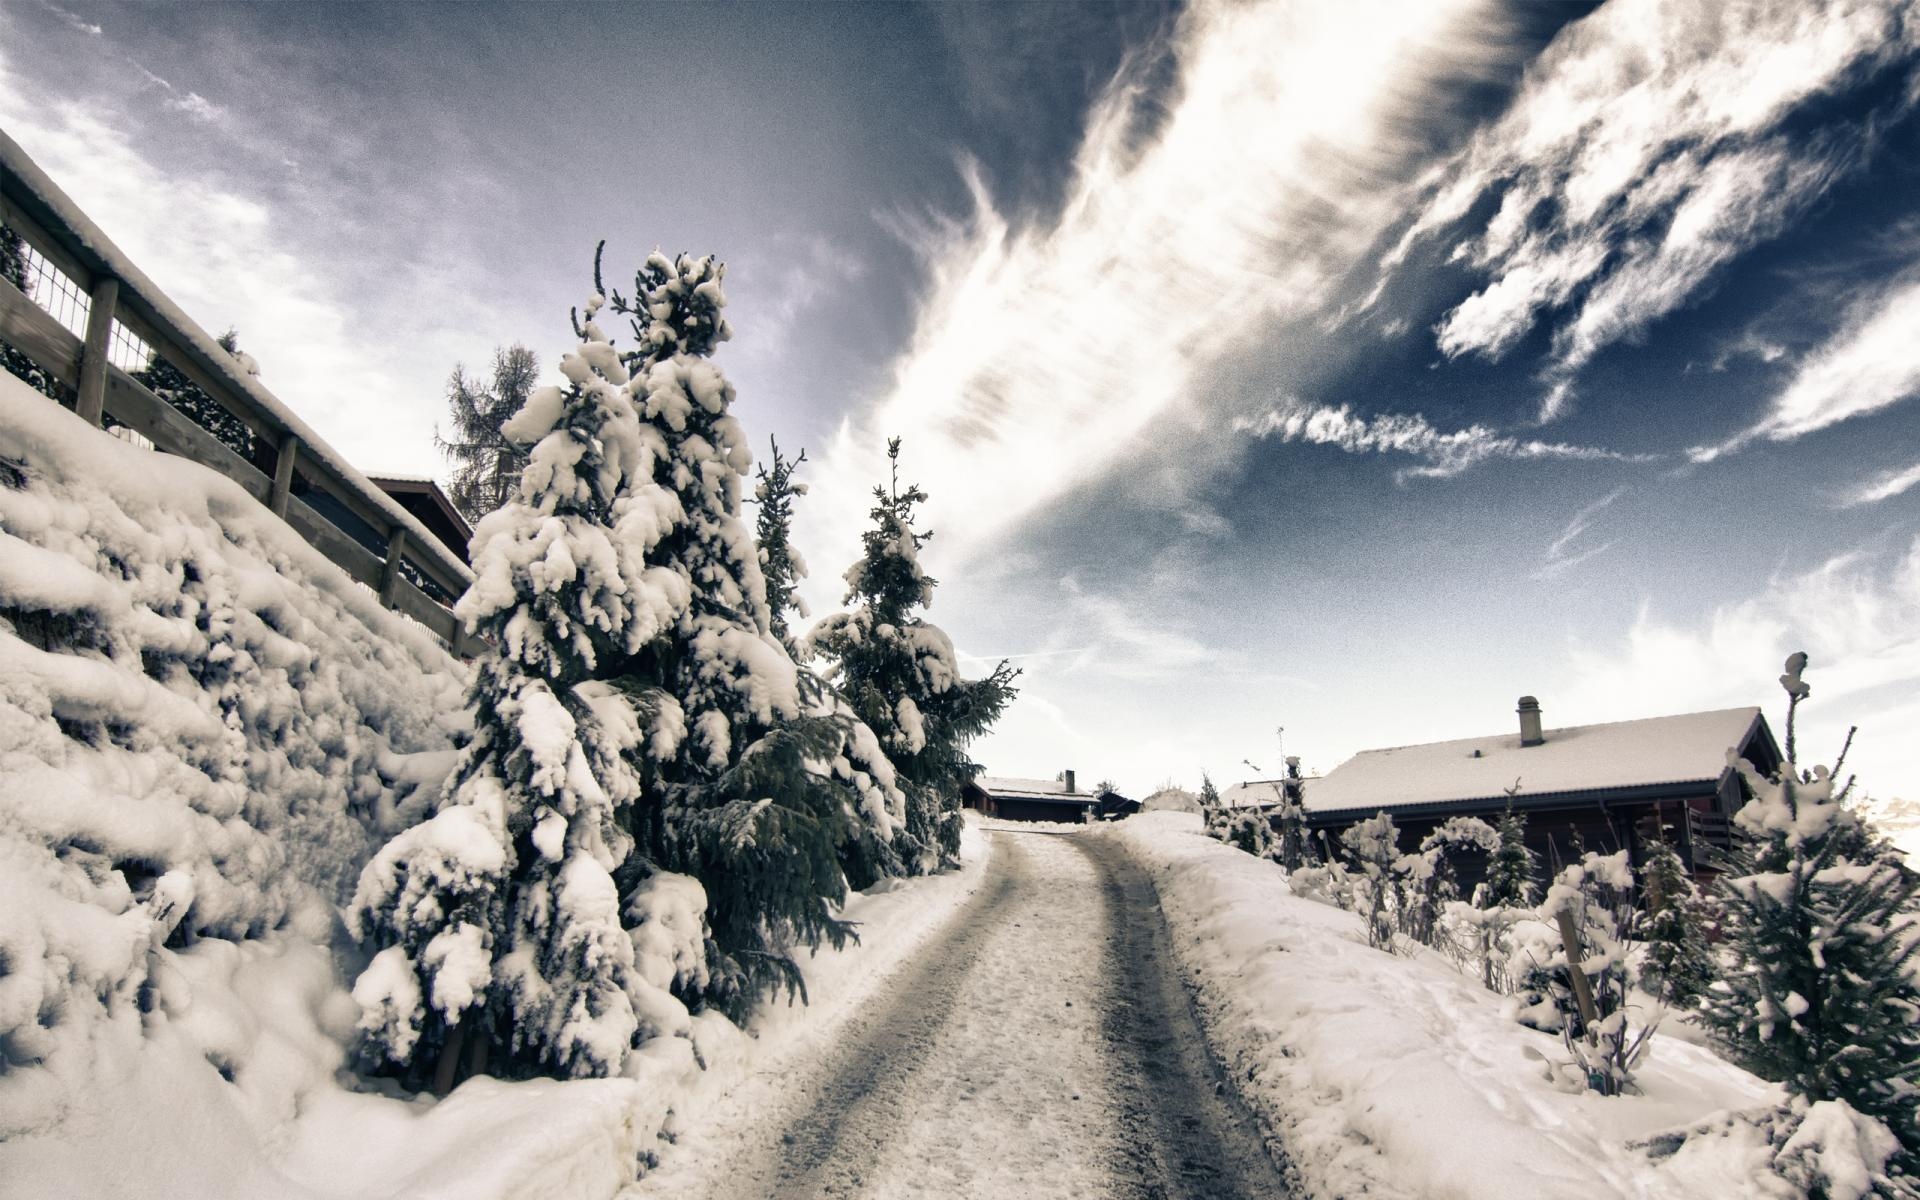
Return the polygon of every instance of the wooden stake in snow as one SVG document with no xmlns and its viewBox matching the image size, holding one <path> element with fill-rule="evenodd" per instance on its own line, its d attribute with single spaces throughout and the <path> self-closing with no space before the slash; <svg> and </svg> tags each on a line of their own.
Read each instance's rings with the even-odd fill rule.
<svg viewBox="0 0 1920 1200">
<path fill-rule="evenodd" d="M 1598 1017 L 1589 982 L 1583 970 L 1580 940 L 1570 914 L 1564 906 L 1555 915 L 1569 967 L 1570 982 L 1589 1042 L 1595 1041 Z"/>
</svg>

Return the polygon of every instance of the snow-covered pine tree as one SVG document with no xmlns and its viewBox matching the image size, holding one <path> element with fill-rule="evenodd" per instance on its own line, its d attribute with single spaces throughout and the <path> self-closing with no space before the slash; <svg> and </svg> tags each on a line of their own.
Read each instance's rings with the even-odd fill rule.
<svg viewBox="0 0 1920 1200">
<path fill-rule="evenodd" d="M 1211 836 L 1219 837 L 1225 814 L 1220 795 L 1208 774 L 1204 773 L 1198 798 L 1198 802 L 1203 820 L 1203 829 Z"/>
<path fill-rule="evenodd" d="M 1797 707 L 1811 692 L 1802 678 L 1808 656 L 1795 653 L 1780 680 L 1789 697 L 1786 724 L 1787 759 L 1770 777 L 1729 753 L 1752 798 L 1735 814 L 1736 840 L 1714 884 L 1730 967 L 1703 1000 L 1704 1018 L 1713 1035 L 1744 1065 L 1811 1102 L 1844 1100 L 1855 1109 L 1886 1122 L 1903 1144 L 1902 1167 L 1910 1177 L 1920 1161 L 1916 1108 L 1920 1108 L 1920 992 L 1912 972 L 1920 931 L 1913 914 L 1920 876 L 1845 803 L 1847 787 L 1836 788 L 1846 749 L 1834 767 L 1802 768 L 1795 759 Z"/>
<path fill-rule="evenodd" d="M 1482 908 L 1531 907 L 1537 902 L 1538 891 L 1534 875 L 1534 854 L 1525 844 L 1525 817 L 1509 806 L 1498 825 L 1499 843 L 1490 861 L 1487 876 L 1477 896 L 1477 902 Z"/>
<path fill-rule="evenodd" d="M 675 503 L 661 508 L 648 563 L 684 586 L 689 601 L 664 635 L 626 657 L 615 676 L 671 694 L 686 734 L 672 748 L 644 746 L 636 755 L 649 800 L 634 809 L 635 874 L 663 868 L 694 875 L 705 888 L 712 943 L 705 979 L 684 995 L 739 1016 L 774 987 L 805 994 L 794 952 L 825 940 L 839 947 L 853 932 L 833 909 L 846 896 L 838 849 L 854 838 L 849 824 L 861 819 L 890 832 L 896 796 L 885 756 L 827 696 L 811 696 L 790 653 L 772 633 L 764 579 L 741 505 L 751 459 L 742 428 L 730 411 L 735 391 L 709 357 L 730 332 L 722 313 L 724 267 L 710 257 L 669 259 L 656 250 L 636 273 L 632 300 L 611 293 L 610 307 L 629 317 L 640 348 L 622 358 L 634 375 L 644 438 L 655 450 L 653 478 Z"/>
<path fill-rule="evenodd" d="M 875 732 L 895 766 L 908 803 L 901 856 L 913 871 L 926 872 L 957 862 L 960 827 L 960 791 L 976 769 L 967 756 L 968 743 L 988 729 L 1014 697 L 1017 671 L 1002 660 L 984 679 L 968 680 L 961 673 L 948 635 L 916 614 L 931 603 L 935 581 L 921 569 L 917 554 L 931 535 L 914 529 L 915 507 L 928 497 L 917 485 L 900 486 L 898 478 L 900 438 L 888 442 L 890 482 L 874 489 L 873 525 L 863 534 L 863 556 L 846 572 L 848 610 L 823 618 L 808 635 L 808 645 L 830 662 L 829 680 Z"/>
<path fill-rule="evenodd" d="M 803 621 L 808 617 L 805 603 L 798 593 L 798 583 L 808 576 L 804 561 L 791 541 L 792 508 L 794 499 L 807 493 L 807 485 L 794 479 L 794 472 L 807 460 L 804 448 L 792 460 L 784 457 L 775 440 L 770 438 L 770 459 L 757 467 L 754 500 L 757 506 L 755 531 L 760 563 L 766 587 L 770 630 L 782 644 L 798 657 L 796 640 L 793 636 L 789 614 Z"/>
<path fill-rule="evenodd" d="M 1646 915 L 1642 936 L 1646 951 L 1643 976 L 1661 1002 L 1685 1010 L 1692 1009 L 1719 974 L 1707 937 L 1705 905 L 1677 852 L 1660 829 L 1647 841 L 1640 873 L 1641 889 Z"/>
<path fill-rule="evenodd" d="M 1274 819 L 1274 839 L 1268 856 L 1290 872 L 1316 865 L 1318 860 L 1311 843 L 1305 815 L 1303 781 L 1298 757 L 1289 756 L 1285 760 L 1286 778 L 1278 788 L 1280 804 Z"/>
<path fill-rule="evenodd" d="M 452 430 L 450 439 L 435 434 L 435 445 L 453 461 L 448 491 L 450 501 L 469 522 L 477 522 L 515 496 L 526 452 L 503 433 L 503 427 L 524 407 L 538 380 L 538 363 L 534 352 L 519 343 L 495 349 L 489 380 L 467 375 L 463 365 L 457 364 L 447 382 L 446 393 Z"/>
<path fill-rule="evenodd" d="M 767 593 L 769 629 L 800 665 L 800 683 L 810 710 L 829 708 L 846 726 L 847 746 L 843 756 L 872 778 L 880 780 L 887 803 L 884 812 L 871 811 L 858 787 L 849 796 L 848 840 L 839 848 L 840 862 L 850 888 L 861 891 L 884 878 L 902 874 L 905 869 L 894 843 L 894 833 L 904 824 L 904 797 L 899 793 L 892 765 L 880 748 L 877 736 L 809 665 L 804 651 L 793 634 L 790 616 L 804 621 L 808 615 L 797 585 L 808 576 L 805 564 L 791 538 L 794 499 L 807 494 L 807 485 L 794 477 L 799 466 L 807 461 L 804 449 L 790 460 L 770 438 L 770 461 L 757 466 L 754 499 L 757 508 L 755 538 Z"/>
<path fill-rule="evenodd" d="M 590 318 L 577 349 L 560 364 L 569 386 L 540 388 L 502 431 L 529 456 L 516 498 L 484 519 L 476 531 L 475 580 L 456 613 L 492 647 L 478 659 L 469 696 L 475 730 L 431 818 L 393 838 L 364 869 L 348 918 L 354 932 L 376 955 L 353 989 L 373 1056 L 421 1072 L 425 1056 L 437 1056 L 436 1091 L 453 1082 L 463 1040 L 479 1039 L 496 1074 L 578 1076 L 615 1074 L 644 1028 L 639 1013 L 671 1009 L 638 971 L 614 875 L 632 846 L 623 821 L 642 791 L 628 753 L 671 750 L 683 725 L 672 697 L 631 683 L 619 690 L 594 677 L 623 656 L 651 643 L 685 611 L 689 597 L 686 579 L 647 560 L 678 515 L 679 499 L 652 483 L 665 449 L 639 422 L 627 367 Z"/>
</svg>

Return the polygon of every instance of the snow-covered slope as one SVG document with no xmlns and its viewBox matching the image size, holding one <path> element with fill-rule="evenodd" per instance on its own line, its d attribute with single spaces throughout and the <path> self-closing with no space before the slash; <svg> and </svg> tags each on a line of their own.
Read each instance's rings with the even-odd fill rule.
<svg viewBox="0 0 1920 1200">
<path fill-rule="evenodd" d="M 234 484 L 192 463 L 138 448 L 88 426 L 9 376 L 0 374 L 0 1056 L 0 1140 L 10 1152 L 24 1135 L 75 1122 L 110 1089 L 131 1094 L 144 1054 L 180 1056 L 243 1094 L 273 1069 L 257 1021 L 217 1013 L 235 978 L 269 959 L 293 970 L 292 1003 L 330 995 L 332 911 L 382 831 L 414 816 L 430 784 L 450 766 L 466 673 L 421 627 L 392 614 Z"/>
<path fill-rule="evenodd" d="M 1519 1026 L 1503 1013 L 1501 999 L 1430 951 L 1399 957 L 1367 947 L 1358 916 L 1291 895 L 1282 868 L 1202 835 L 1196 816 L 1147 812 L 1092 835 L 1115 838 L 1148 869 L 1158 889 L 1175 948 L 1194 985 L 1208 1035 L 1249 1104 L 1273 1127 L 1314 1196 L 1513 1197 L 1535 1198 L 1789 1196 L 1797 1193 L 1764 1171 L 1765 1148 L 1743 1134 L 1703 1140 L 1657 1165 L 1629 1143 L 1717 1112 L 1777 1102 L 1780 1091 L 1695 1045 L 1658 1036 L 1637 1077 L 1645 1095 L 1612 1098 L 1558 1091 L 1530 1052 L 1564 1058 L 1558 1039 Z"/>
<path fill-rule="evenodd" d="M 744 1032 L 713 1013 L 695 1019 L 693 1037 L 648 1042 L 625 1079 L 566 1082 L 471 1080 L 441 1103 L 356 1091 L 343 1068 L 359 1011 L 343 985 L 357 967 L 335 909 L 383 835 L 417 818 L 452 762 L 467 673 L 419 627 L 390 613 L 234 485 L 194 465 L 121 443 L 0 374 L 0 1195 L 195 1197 L 608 1197 L 770 1051 L 817 1043 L 884 972 L 941 925 L 979 881 L 982 843 L 969 834 L 966 870 L 851 898 L 844 915 L 860 924 L 864 942 L 805 962 L 813 1008 L 769 1007 Z"/>
</svg>

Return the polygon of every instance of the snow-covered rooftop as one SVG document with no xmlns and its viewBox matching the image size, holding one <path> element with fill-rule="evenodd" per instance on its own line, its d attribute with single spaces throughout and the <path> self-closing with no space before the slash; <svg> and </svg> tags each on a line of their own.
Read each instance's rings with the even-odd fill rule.
<svg viewBox="0 0 1920 1200">
<path fill-rule="evenodd" d="M 1006 777 L 979 776 L 973 782 L 988 793 L 997 796 L 1017 795 L 1024 796 L 1066 798 L 1070 796 L 1085 800 L 1096 799 L 1091 793 L 1081 792 L 1069 793 L 1063 781 Z"/>
<path fill-rule="evenodd" d="M 1322 778 L 1306 780 L 1305 805 L 1312 811 L 1367 810 L 1396 805 L 1500 797 L 1518 782 L 1517 796 L 1698 781 L 1717 781 L 1726 767 L 1727 750 L 1741 746 L 1761 714 L 1757 707 L 1736 708 L 1548 730 L 1542 743 L 1523 747 L 1517 730 L 1502 735 L 1362 751 Z"/>
<path fill-rule="evenodd" d="M 1221 794 L 1222 805 L 1227 808 L 1256 807 L 1277 803 L 1284 780 L 1277 778 L 1249 780 L 1233 784 Z"/>
</svg>

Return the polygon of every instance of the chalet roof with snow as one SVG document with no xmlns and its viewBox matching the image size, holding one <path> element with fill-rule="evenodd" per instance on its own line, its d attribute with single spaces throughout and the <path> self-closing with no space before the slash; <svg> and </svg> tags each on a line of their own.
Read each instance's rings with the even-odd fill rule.
<svg viewBox="0 0 1920 1200">
<path fill-rule="evenodd" d="M 1772 737 L 1757 706 L 1547 730 L 1539 743 L 1524 746 L 1518 732 L 1420 745 L 1362 751 L 1325 776 L 1305 781 L 1304 804 L 1311 814 L 1504 800 L 1510 787 L 1515 801 L 1575 793 L 1609 793 L 1687 784 L 1717 785 L 1727 770 L 1728 749 L 1746 750 L 1757 736 L 1772 747 Z"/>
<path fill-rule="evenodd" d="M 990 795 L 1046 799 L 1063 799 L 1070 795 L 1064 781 L 1002 777 L 978 776 L 972 782 Z M 1093 798 L 1084 793 L 1070 793 L 1082 800 Z"/>
</svg>

